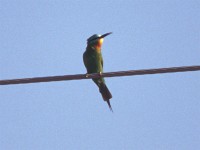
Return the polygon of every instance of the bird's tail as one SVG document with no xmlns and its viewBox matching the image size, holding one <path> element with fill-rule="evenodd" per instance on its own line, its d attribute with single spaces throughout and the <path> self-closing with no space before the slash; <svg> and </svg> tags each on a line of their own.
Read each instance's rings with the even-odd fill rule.
<svg viewBox="0 0 200 150">
<path fill-rule="evenodd" d="M 106 101 L 111 111 L 113 112 L 110 102 L 110 100 L 108 100 Z"/>
<path fill-rule="evenodd" d="M 110 103 L 110 99 L 112 98 L 112 95 L 107 87 L 105 83 L 102 82 L 99 87 L 99 90 L 102 95 L 102 96 L 104 100 L 105 101 L 106 101 L 111 111 L 113 111 Z"/>
</svg>

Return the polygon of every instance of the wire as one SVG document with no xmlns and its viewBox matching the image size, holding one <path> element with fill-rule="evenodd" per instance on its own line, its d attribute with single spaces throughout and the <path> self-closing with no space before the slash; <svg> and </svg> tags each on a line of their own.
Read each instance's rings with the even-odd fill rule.
<svg viewBox="0 0 200 150">
<path fill-rule="evenodd" d="M 101 73 L 88 74 L 84 74 L 66 75 L 57 76 L 39 77 L 30 78 L 14 79 L 4 80 L 0 80 L 0 85 L 20 84 L 32 83 L 43 82 L 61 81 L 68 80 L 74 80 L 89 79 L 103 77 L 115 77 L 126 76 L 141 75 L 152 74 L 171 73 L 179 72 L 194 71 L 200 71 L 200 66 L 182 66 L 184 67 L 180 67 L 162 68 L 153 69 L 135 70 L 124 71 L 112 72 Z"/>
</svg>

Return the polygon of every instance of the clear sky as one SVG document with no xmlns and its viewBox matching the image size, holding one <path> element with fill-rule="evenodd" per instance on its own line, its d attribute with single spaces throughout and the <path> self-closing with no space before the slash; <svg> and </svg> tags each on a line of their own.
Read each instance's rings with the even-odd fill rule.
<svg viewBox="0 0 200 150">
<path fill-rule="evenodd" d="M 96 86 L 91 80 L 69 81 L 3 86 L 0 87 L 0 150 L 7 150 L 93 150 L 165 150 L 200 150 L 200 71 L 193 72 L 111 78 L 106 78 L 106 83 L 113 95 L 111 102 L 114 112 L 110 112 L 107 105 L 103 100 Z M 0 0 L 0 79 L 6 79 L 73 74 L 82 74 L 86 72 L 82 59 L 82 55 L 85 50 L 87 38 L 96 33 L 101 34 L 112 31 L 113 34 L 105 38 L 102 51 L 104 58 L 104 71 L 117 71 L 181 66 L 200 65 L 200 0 L 105 0 L 97 1 L 89 0 L 85 1 L 69 0 Z"/>
</svg>

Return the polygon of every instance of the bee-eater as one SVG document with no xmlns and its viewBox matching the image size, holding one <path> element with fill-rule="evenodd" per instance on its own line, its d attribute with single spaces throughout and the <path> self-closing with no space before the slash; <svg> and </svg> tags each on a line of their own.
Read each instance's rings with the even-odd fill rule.
<svg viewBox="0 0 200 150">
<path fill-rule="evenodd" d="M 87 41 L 87 45 L 86 50 L 83 55 L 83 58 L 84 64 L 87 70 L 87 74 L 95 73 L 99 73 L 101 75 L 102 72 L 103 74 L 103 59 L 101 51 L 102 46 L 104 38 L 105 36 L 112 34 L 110 33 L 112 32 L 101 35 L 95 34 L 88 38 Z M 111 108 L 110 100 L 112 97 L 112 96 L 105 83 L 105 81 L 103 77 L 99 77 L 101 78 L 94 78 L 92 79 L 98 87 L 99 88 L 99 92 L 101 93 L 104 100 L 105 101 L 106 101 L 111 111 L 112 111 L 112 106 Z"/>
</svg>

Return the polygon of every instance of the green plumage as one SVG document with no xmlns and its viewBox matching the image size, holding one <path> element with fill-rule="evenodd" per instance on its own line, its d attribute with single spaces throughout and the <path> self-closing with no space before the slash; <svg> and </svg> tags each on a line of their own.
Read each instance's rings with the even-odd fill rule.
<svg viewBox="0 0 200 150">
<path fill-rule="evenodd" d="M 85 68 L 86 66 L 87 72 L 88 74 L 95 73 L 103 73 L 103 59 L 102 54 L 100 49 L 96 49 L 90 45 L 88 45 L 85 52 L 84 51 L 83 57 Z M 99 78 L 92 79 L 99 88 L 100 93 L 101 93 L 104 100 L 105 101 L 108 103 L 110 109 L 112 110 L 110 103 L 110 101 L 109 101 L 112 97 L 112 96 L 105 83 L 105 81 L 103 77 Z"/>
<path fill-rule="evenodd" d="M 85 66 L 87 70 L 88 75 L 89 74 L 94 73 L 101 73 L 99 72 L 103 73 L 103 59 L 102 54 L 100 50 L 96 50 L 96 49 L 90 46 L 87 46 L 86 50 L 83 55 L 83 58 Z M 99 87 L 101 82 L 105 83 L 105 80 L 103 78 L 100 78 L 96 79 L 92 79 L 97 85 Z"/>
</svg>

